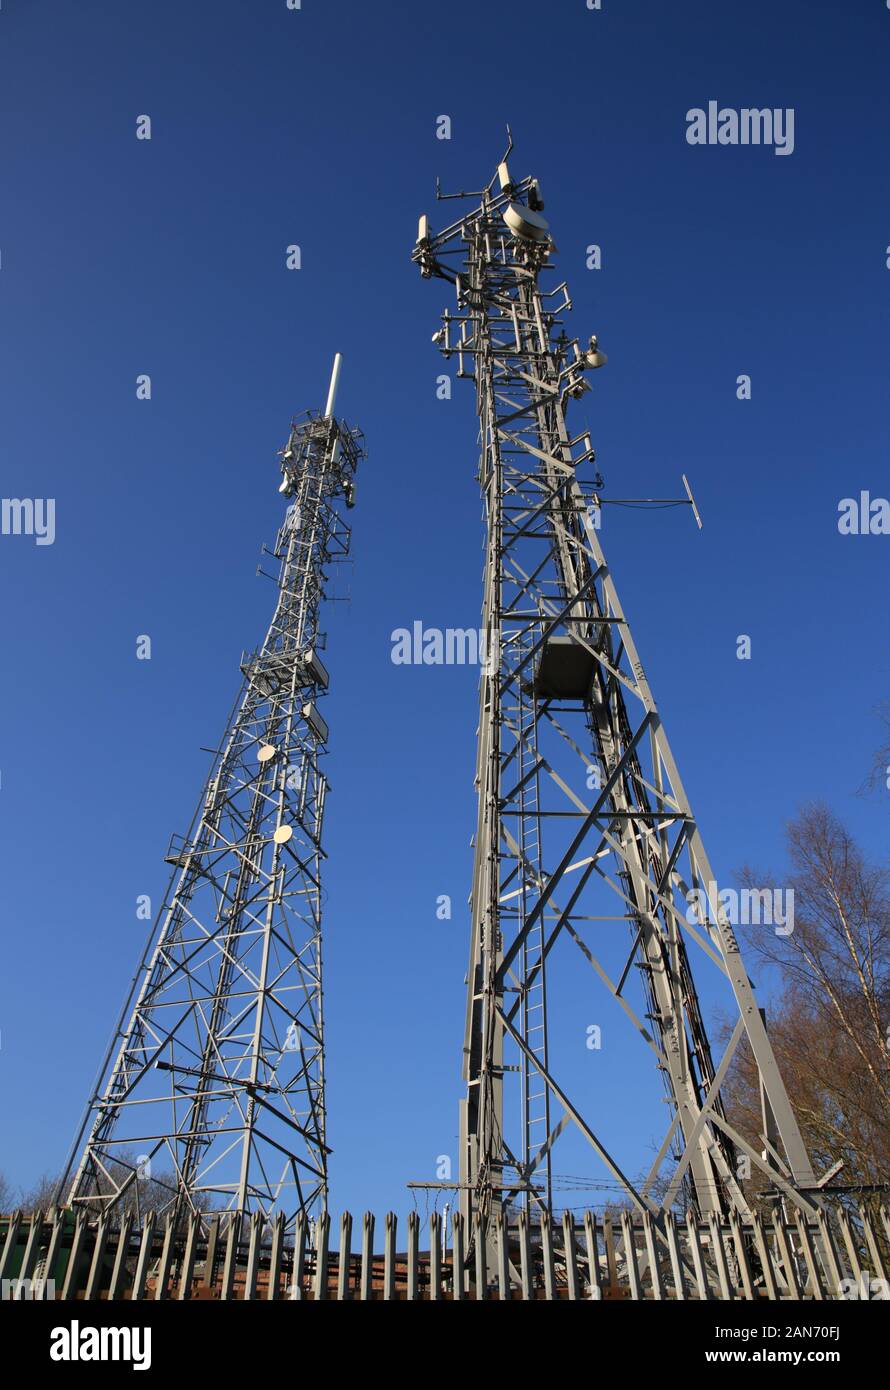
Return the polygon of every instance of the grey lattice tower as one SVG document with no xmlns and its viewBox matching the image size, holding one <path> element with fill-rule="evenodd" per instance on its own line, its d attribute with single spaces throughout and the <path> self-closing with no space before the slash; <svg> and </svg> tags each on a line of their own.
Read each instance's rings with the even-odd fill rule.
<svg viewBox="0 0 890 1390">
<path fill-rule="evenodd" d="M 329 679 L 320 652 L 326 642 L 319 626 L 327 567 L 348 553 L 350 532 L 342 511 L 353 503 L 355 469 L 363 454 L 361 434 L 332 415 L 341 358 L 337 355 L 325 414 L 308 413 L 293 424 L 281 460 L 281 492 L 291 499 L 276 540 L 277 604 L 262 647 L 241 658 L 242 685 L 190 829 L 170 845 L 171 882 L 72 1153 L 64 1184 L 72 1204 L 140 1206 L 151 1184 L 152 1203 L 176 1212 L 210 1208 L 294 1214 L 324 1205 L 327 1190 L 322 973 L 322 827 L 326 787 L 323 760 L 329 731 L 321 710 Z"/>
<path fill-rule="evenodd" d="M 813 1174 L 746 971 L 600 541 L 602 488 L 587 427 L 573 437 L 565 420 L 568 404 L 589 389 L 586 374 L 606 361 L 594 337 L 582 345 L 562 328 L 562 315 L 571 307 L 566 286 L 543 284 L 553 272 L 554 250 L 535 179 L 513 183 L 505 159 L 487 187 L 471 197 L 474 204 L 441 233 L 422 217 L 413 258 L 424 277 L 440 277 L 456 286 L 456 305 L 433 340 L 475 386 L 481 439 L 480 481 L 487 526 L 482 622 L 490 653 L 481 675 L 477 770 L 478 808 L 473 881 L 460 1147 L 460 1184 L 464 1214 L 485 1216 L 493 1202 L 551 1208 L 553 1149 L 571 1125 L 602 1163 L 590 1167 L 660 1227 L 679 1196 L 702 1213 L 748 1213 L 737 1170 L 743 1154 L 802 1209 L 812 1209 Z M 671 1122 L 651 1118 L 665 1139 L 645 1181 L 631 1179 L 611 1153 L 606 1135 L 619 1116 L 598 1101 L 595 1081 L 575 1088 L 559 1079 L 567 1047 L 579 1047 L 577 1026 L 567 1041 L 565 991 L 576 999 L 579 971 L 590 981 L 590 998 L 615 1001 L 610 1053 L 621 1030 L 647 1050 L 665 1082 Z M 727 1121 L 720 1088 L 739 1041 L 746 1033 L 759 1067 L 770 1121 L 762 1147 L 751 1148 Z M 722 973 L 735 1027 L 716 1066 L 697 999 L 692 959 L 697 967 Z M 654 597 L 665 573 L 662 550 L 642 558 Z M 621 1107 L 638 1111 L 643 1102 L 628 1086 Z M 682 639 L 666 615 L 666 641 Z"/>
</svg>

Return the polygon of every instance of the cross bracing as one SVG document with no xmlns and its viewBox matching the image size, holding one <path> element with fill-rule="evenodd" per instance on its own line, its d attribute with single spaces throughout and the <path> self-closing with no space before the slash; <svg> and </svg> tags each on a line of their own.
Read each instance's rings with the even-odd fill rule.
<svg viewBox="0 0 890 1390">
<path fill-rule="evenodd" d="M 102 1211 L 140 1210 L 150 1189 L 155 1207 L 179 1220 L 194 1212 L 221 1210 L 293 1218 L 325 1208 L 328 1186 L 322 973 L 322 829 L 327 784 L 324 767 L 327 726 L 321 711 L 329 678 L 320 654 L 326 642 L 320 624 L 327 568 L 347 555 L 351 533 L 341 505 L 352 506 L 355 468 L 363 454 L 362 437 L 332 415 L 338 360 L 326 414 L 307 413 L 293 424 L 281 457 L 282 491 L 290 500 L 272 552 L 278 563 L 276 606 L 261 647 L 241 656 L 241 687 L 190 828 L 169 844 L 170 884 L 104 1062 L 67 1170 L 70 1205 Z"/>
<path fill-rule="evenodd" d="M 813 1213 L 815 1179 L 749 978 L 602 544 L 603 486 L 587 427 L 573 435 L 566 420 L 572 403 L 589 389 L 587 374 L 605 361 L 594 337 L 582 346 L 563 326 L 572 302 L 564 282 L 548 289 L 556 257 L 536 179 L 513 182 L 505 160 L 486 188 L 469 196 L 476 204 L 440 233 L 423 216 L 413 257 L 423 276 L 452 283 L 457 307 L 446 311 L 434 340 L 460 376 L 474 381 L 479 429 L 479 474 L 486 528 L 482 623 L 493 658 L 482 668 L 476 780 L 478 803 L 473 875 L 458 1186 L 464 1216 L 487 1215 L 506 1201 L 532 1210 L 552 1210 L 552 1159 L 567 1132 L 582 1136 L 595 1170 L 617 1182 L 628 1205 L 663 1234 L 666 1214 L 680 1206 L 707 1216 L 752 1215 L 740 1174 L 760 1168 L 774 1191 L 797 1210 Z M 597 1103 L 596 1088 L 564 1082 L 556 1045 L 579 969 L 587 974 L 591 996 L 611 1001 L 622 1013 L 628 1047 L 635 1038 L 659 1071 L 670 1106 L 656 1157 L 642 1180 L 624 1170 L 605 1137 L 615 1117 Z M 755 1148 L 730 1123 L 720 1090 L 742 1037 L 751 1045 L 764 1089 L 764 1134 Z M 712 1051 L 695 983 L 703 970 L 715 971 L 733 1015 L 728 1042 L 719 1054 Z M 645 560 L 654 595 L 663 568 L 655 555 Z"/>
</svg>

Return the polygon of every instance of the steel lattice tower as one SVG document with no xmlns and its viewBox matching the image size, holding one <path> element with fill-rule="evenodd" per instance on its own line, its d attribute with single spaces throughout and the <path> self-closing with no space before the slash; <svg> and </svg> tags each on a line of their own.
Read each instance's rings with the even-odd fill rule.
<svg viewBox="0 0 890 1390">
<path fill-rule="evenodd" d="M 99 1076 L 62 1183 L 70 1203 L 108 1210 L 122 1203 L 139 1209 L 143 1183 L 150 1176 L 169 1213 L 222 1208 L 241 1213 L 312 1213 L 327 1202 L 327 1167 L 322 976 L 322 825 L 327 782 L 322 768 L 328 729 L 319 707 L 329 682 L 319 651 L 326 642 L 319 626 L 327 567 L 348 554 L 350 535 L 341 504 L 353 505 L 355 468 L 363 455 L 362 436 L 332 414 L 341 361 L 337 355 L 325 414 L 308 412 L 293 423 L 281 460 L 281 492 L 291 498 L 273 552 L 279 564 L 276 609 L 261 648 L 241 658 L 242 685 L 187 835 L 174 837 L 167 857 L 174 874 Z"/>
<path fill-rule="evenodd" d="M 600 541 L 601 480 L 587 428 L 573 438 L 565 420 L 568 403 L 590 389 L 585 374 L 606 360 L 596 344 L 568 338 L 560 316 L 571 307 L 567 287 L 541 288 L 555 257 L 536 179 L 512 183 L 506 160 L 484 190 L 439 197 L 472 198 L 477 204 L 440 233 L 422 216 L 413 258 L 424 277 L 440 277 L 455 285 L 457 312 L 446 311 L 433 341 L 475 384 L 480 433 L 479 475 L 486 525 L 482 626 L 490 652 L 481 674 L 476 786 L 478 790 L 464 1058 L 466 1100 L 461 1103 L 459 1185 L 464 1216 L 478 1221 L 506 1201 L 550 1212 L 553 1148 L 568 1125 L 580 1132 L 634 1210 L 650 1216 L 658 1230 L 678 1201 L 703 1214 L 750 1215 L 736 1165 L 744 1154 L 797 1209 L 812 1210 L 814 1176 L 731 925 Z M 590 1109 L 561 1085 L 550 1047 L 562 1008 L 553 973 L 565 952 L 625 1014 L 629 1036 L 639 1038 L 663 1076 L 671 1118 L 645 1182 L 631 1180 L 600 1137 L 608 1114 Z M 755 1151 L 727 1120 L 720 1087 L 740 1040 L 746 1035 L 760 1070 L 765 1148 Z M 716 1066 L 701 1013 L 688 949 L 724 975 L 735 1027 Z"/>
</svg>

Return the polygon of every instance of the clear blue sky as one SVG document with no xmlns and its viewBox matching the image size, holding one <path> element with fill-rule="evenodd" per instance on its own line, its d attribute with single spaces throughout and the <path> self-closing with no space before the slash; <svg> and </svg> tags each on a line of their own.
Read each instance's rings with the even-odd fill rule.
<svg viewBox="0 0 890 1390">
<path fill-rule="evenodd" d="M 825 796 L 875 853 L 886 853 L 887 806 L 855 795 L 881 736 L 873 708 L 890 694 L 887 600 L 890 536 L 839 537 L 837 501 L 862 489 L 888 496 L 889 12 L 882 3 L 617 3 L 452 0 L 445 8 L 350 0 L 176 2 L 6 0 L 0 13 L 0 351 L 2 496 L 56 498 L 56 544 L 0 535 L 3 628 L 0 742 L 3 947 L 0 1170 L 21 1185 L 60 1166 L 145 937 L 136 896 L 162 897 L 168 836 L 186 828 L 237 684 L 239 653 L 262 637 L 274 591 L 253 572 L 281 517 L 276 458 L 292 413 L 322 403 L 332 352 L 345 353 L 339 409 L 368 439 L 354 519 L 354 568 L 335 590 L 352 598 L 332 610 L 326 972 L 333 1207 L 408 1210 L 407 1180 L 433 1178 L 437 1154 L 455 1154 L 473 797 L 476 672 L 393 666 L 389 634 L 400 625 L 475 626 L 482 559 L 472 387 L 457 382 L 450 403 L 434 396 L 440 360 L 429 342 L 448 294 L 409 265 L 419 211 L 436 218 L 433 185 L 477 188 L 488 180 L 512 122 L 515 174 L 539 176 L 581 334 L 596 330 L 611 360 L 573 418 L 589 424 L 612 496 L 676 495 L 681 471 L 691 477 L 706 527 L 698 534 L 687 511 L 611 511 L 602 537 L 716 867 L 725 879 L 745 861 L 781 870 L 783 824 L 803 800 Z M 713 99 L 722 105 L 795 108 L 795 150 L 690 147 L 685 112 Z M 635 1113 L 632 1088 L 613 1079 L 599 1087 L 615 1149 L 633 1173 L 647 1163 L 665 1111 Z M 585 269 L 587 244 L 603 246 L 603 270 Z M 753 660 L 736 660 L 737 634 L 752 635 Z M 284 268 L 288 243 L 302 246 L 302 271 Z M 138 374 L 152 375 L 152 402 L 136 401 Z M 153 660 L 136 661 L 136 636 L 152 636 Z M 436 920 L 437 895 L 456 903 L 451 923 Z M 736 400 L 738 374 L 752 375 L 752 401 Z M 153 118 L 151 143 L 134 138 L 141 113 Z M 435 138 L 439 114 L 453 119 L 451 142 Z"/>
</svg>

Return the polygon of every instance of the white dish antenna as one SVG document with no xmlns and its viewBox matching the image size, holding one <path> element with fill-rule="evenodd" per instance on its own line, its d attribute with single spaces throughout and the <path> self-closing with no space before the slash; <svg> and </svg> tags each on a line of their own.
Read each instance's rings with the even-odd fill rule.
<svg viewBox="0 0 890 1390">
<path fill-rule="evenodd" d="M 524 239 L 542 242 L 549 240 L 549 225 L 546 219 L 539 213 L 521 204 L 511 202 L 504 211 L 503 216 L 505 223 L 514 234 Z"/>
</svg>

